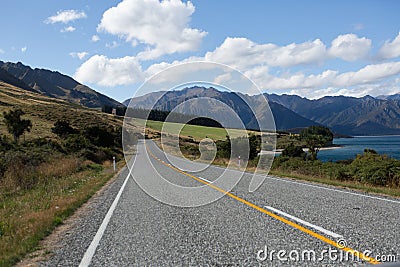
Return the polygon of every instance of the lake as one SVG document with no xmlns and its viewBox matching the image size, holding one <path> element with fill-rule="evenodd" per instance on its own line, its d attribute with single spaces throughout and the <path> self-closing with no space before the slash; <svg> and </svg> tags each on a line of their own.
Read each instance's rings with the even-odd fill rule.
<svg viewBox="0 0 400 267">
<path fill-rule="evenodd" d="M 389 156 L 400 160 L 400 135 L 394 136 L 359 136 L 352 138 L 344 138 L 334 139 L 333 143 L 337 145 L 342 145 L 343 147 L 336 149 L 319 151 L 318 155 L 318 159 L 325 161 L 334 161 L 347 159 L 356 157 L 357 154 L 362 154 L 364 149 L 368 148 L 376 150 L 380 154 L 385 154 Z"/>
</svg>

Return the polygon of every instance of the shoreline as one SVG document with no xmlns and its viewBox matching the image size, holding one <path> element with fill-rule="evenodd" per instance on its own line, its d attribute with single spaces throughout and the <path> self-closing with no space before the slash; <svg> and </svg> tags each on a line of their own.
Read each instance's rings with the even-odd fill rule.
<svg viewBox="0 0 400 267">
<path fill-rule="evenodd" d="M 334 146 L 324 147 L 320 148 L 320 151 L 326 150 L 330 150 L 339 149 L 345 147 L 342 145 L 338 145 Z M 272 152 L 276 153 L 283 153 L 281 152 L 285 149 L 277 149 Z M 304 153 L 305 152 L 308 152 L 309 149 L 307 148 L 303 148 Z M 260 151 L 260 153 L 266 153 L 269 151 L 262 151 L 264 150 Z"/>
</svg>

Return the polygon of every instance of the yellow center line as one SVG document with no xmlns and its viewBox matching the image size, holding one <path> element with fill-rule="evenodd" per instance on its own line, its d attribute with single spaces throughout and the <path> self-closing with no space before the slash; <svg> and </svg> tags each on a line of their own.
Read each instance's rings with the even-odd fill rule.
<svg viewBox="0 0 400 267">
<path fill-rule="evenodd" d="M 252 203 L 242 198 L 220 188 L 206 181 L 195 176 L 185 172 L 157 158 L 148 148 L 145 144 L 147 150 L 152 157 L 160 162 L 166 166 L 178 172 L 210 187 L 248 206 L 282 222 L 299 230 L 320 240 L 334 247 L 338 248 L 372 264 L 379 264 L 380 262 L 374 258 L 366 255 L 358 251 L 348 247 L 343 247 L 335 241 L 317 233 L 311 230 L 289 220 Z"/>
</svg>

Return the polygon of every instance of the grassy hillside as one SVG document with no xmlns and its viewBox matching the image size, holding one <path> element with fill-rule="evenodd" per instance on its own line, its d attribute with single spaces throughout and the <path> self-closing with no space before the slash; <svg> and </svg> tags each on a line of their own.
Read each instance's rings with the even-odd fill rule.
<svg viewBox="0 0 400 267">
<path fill-rule="evenodd" d="M 4 111 L 8 111 L 16 108 L 20 108 L 27 114 L 23 117 L 30 119 L 33 124 L 32 131 L 25 134 L 25 140 L 31 140 L 38 137 L 48 137 L 53 138 L 57 137 L 50 131 L 54 124 L 59 119 L 64 119 L 70 121 L 71 125 L 78 128 L 85 126 L 96 125 L 100 124 L 103 125 L 120 126 L 122 123 L 122 118 L 115 117 L 109 114 L 102 113 L 102 112 L 87 108 L 61 100 L 48 97 L 21 89 L 0 81 L 0 114 L 2 115 Z M 3 119 L 0 119 L 0 135 L 4 134 L 9 135 L 4 124 Z"/>
<path fill-rule="evenodd" d="M 118 130 L 122 123 L 122 118 L 117 117 L 91 109 L 24 90 L 0 81 L 0 266 L 11 266 L 37 247 L 41 239 L 86 201 L 113 176 L 111 160 L 114 155 L 118 159 L 122 159 L 122 150 L 119 138 L 120 134 Z M 31 120 L 33 129 L 20 138 L 19 143 L 14 143 L 3 121 L 3 112 L 21 108 L 25 113 L 21 118 Z M 58 120 L 68 121 L 76 133 L 60 137 L 52 133 L 51 129 Z M 107 138 L 95 134 L 101 131 Z"/>
</svg>

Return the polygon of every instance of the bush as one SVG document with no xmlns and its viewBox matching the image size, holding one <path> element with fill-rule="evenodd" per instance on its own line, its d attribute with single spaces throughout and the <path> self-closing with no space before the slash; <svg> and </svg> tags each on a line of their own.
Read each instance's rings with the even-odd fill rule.
<svg viewBox="0 0 400 267">
<path fill-rule="evenodd" d="M 306 154 L 303 150 L 301 146 L 296 146 L 292 143 L 289 145 L 283 150 L 281 155 L 284 157 L 297 157 L 305 159 L 306 155 Z"/>
<path fill-rule="evenodd" d="M 393 159 L 386 157 L 388 156 L 377 154 L 374 150 L 365 149 L 363 155 L 357 155 L 356 159 L 349 165 L 351 172 L 353 177 L 360 181 L 382 186 L 389 185 L 399 185 L 400 167 L 400 161 Z"/>
<path fill-rule="evenodd" d="M 84 136 L 80 134 L 71 134 L 73 135 L 70 135 L 63 141 L 63 145 L 66 151 L 71 153 L 75 153 L 81 151 L 82 149 L 86 149 L 90 147 L 90 143 L 88 139 Z"/>
<path fill-rule="evenodd" d="M 121 146 L 122 142 L 122 128 L 120 127 L 116 129 L 103 127 L 104 126 L 91 126 L 93 127 L 86 128 L 84 131 L 84 135 L 93 145 L 101 147 L 110 147 L 117 146 L 115 145 Z"/>
<path fill-rule="evenodd" d="M 78 131 L 72 127 L 71 127 L 69 122 L 64 120 L 57 120 L 54 126 L 51 130 L 52 132 L 60 137 L 65 137 L 71 134 L 76 134 Z"/>
<path fill-rule="evenodd" d="M 400 161 L 395 159 L 390 158 L 384 155 L 380 155 L 373 151 L 366 149 L 363 155 L 358 155 L 355 159 L 337 162 L 336 163 L 304 160 L 300 158 L 293 158 L 282 155 L 274 159 L 272 168 L 284 172 L 304 175 L 314 177 L 319 177 L 333 179 L 343 181 L 356 181 L 381 186 L 400 187 Z"/>
</svg>

